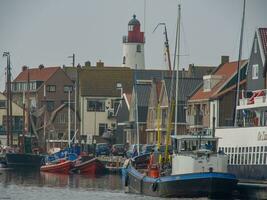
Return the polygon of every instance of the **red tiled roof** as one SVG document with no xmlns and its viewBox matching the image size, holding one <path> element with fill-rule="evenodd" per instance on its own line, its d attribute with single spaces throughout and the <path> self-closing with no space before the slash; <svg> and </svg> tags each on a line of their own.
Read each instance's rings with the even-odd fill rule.
<svg viewBox="0 0 267 200">
<path fill-rule="evenodd" d="M 262 44 L 265 57 L 267 57 L 267 28 L 259 28 L 259 32 Z"/>
<path fill-rule="evenodd" d="M 238 65 L 238 64 L 237 60 L 236 62 L 232 62 L 226 63 L 218 67 L 216 71 L 212 74 L 222 76 L 222 78 L 210 91 L 206 92 L 203 91 L 203 86 L 199 88 L 195 94 L 190 98 L 190 101 L 192 101 L 208 99 L 216 95 L 218 91 L 218 90 L 228 79 L 232 77 L 232 75 L 236 73 Z M 244 61 L 241 62 L 241 67 L 246 61 L 242 60 Z"/>
<path fill-rule="evenodd" d="M 29 72 L 29 79 L 32 80 L 42 81 L 46 81 L 61 67 L 45 67 L 40 69 L 38 68 L 27 69 L 23 71 L 17 76 L 13 82 L 23 82 L 28 80 L 28 70 Z"/>
</svg>

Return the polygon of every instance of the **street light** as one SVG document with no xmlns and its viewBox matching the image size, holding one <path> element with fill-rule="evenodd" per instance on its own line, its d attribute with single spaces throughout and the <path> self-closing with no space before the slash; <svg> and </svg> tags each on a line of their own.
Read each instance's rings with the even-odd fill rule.
<svg viewBox="0 0 267 200">
<path fill-rule="evenodd" d="M 117 109 L 117 113 L 122 103 L 123 93 L 123 88 L 121 83 L 117 83 L 116 85 L 116 89 L 119 90 L 120 90 L 120 103 Z"/>
</svg>

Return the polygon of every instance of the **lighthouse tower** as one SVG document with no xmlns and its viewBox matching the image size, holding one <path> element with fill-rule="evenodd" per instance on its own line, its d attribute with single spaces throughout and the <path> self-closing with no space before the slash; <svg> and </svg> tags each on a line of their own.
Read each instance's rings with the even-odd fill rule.
<svg viewBox="0 0 267 200">
<path fill-rule="evenodd" d="M 140 32 L 140 22 L 136 19 L 136 15 L 133 15 L 133 18 L 129 21 L 128 26 L 128 36 L 123 36 L 123 57 L 122 62 L 123 60 L 122 66 L 125 67 L 130 67 L 134 69 L 137 67 L 137 69 L 145 69 L 144 48 L 145 39 L 144 38 L 144 32 Z"/>
</svg>

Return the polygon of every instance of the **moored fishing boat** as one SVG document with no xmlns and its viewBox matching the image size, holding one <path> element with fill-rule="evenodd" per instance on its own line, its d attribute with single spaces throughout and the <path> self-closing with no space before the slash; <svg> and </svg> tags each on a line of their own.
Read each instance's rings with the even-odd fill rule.
<svg viewBox="0 0 267 200">
<path fill-rule="evenodd" d="M 34 168 L 39 169 L 41 165 L 42 165 L 44 161 L 44 157 L 42 155 L 30 153 L 6 153 L 5 158 L 6 156 L 6 164 L 8 167 L 15 168 L 19 168 L 30 169 Z"/>
<path fill-rule="evenodd" d="M 73 165 L 73 161 L 69 160 L 65 160 L 63 159 L 61 160 L 56 163 L 47 164 L 43 166 L 41 166 L 40 170 L 44 172 L 59 173 L 65 174 L 69 174 L 74 164 Z"/>
<path fill-rule="evenodd" d="M 227 163 L 228 157 L 224 154 L 216 152 L 217 139 L 209 136 L 200 138 L 196 136 L 176 136 L 178 144 L 178 153 L 173 155 L 172 156 L 172 160 L 171 167 L 168 167 L 161 164 L 154 168 L 152 168 L 147 165 L 148 155 L 142 155 L 131 160 L 124 170 L 125 172 L 124 183 L 128 188 L 128 192 L 160 197 L 212 197 L 227 198 L 231 196 L 236 186 L 238 181 L 234 175 L 227 172 Z M 202 147 L 207 143 L 212 145 L 212 149 Z"/>
<path fill-rule="evenodd" d="M 81 174 L 92 175 L 104 173 L 105 169 L 105 167 L 103 163 L 99 160 L 97 158 L 93 158 L 91 159 L 86 161 L 80 162 L 76 161 L 76 162 L 72 171 Z"/>
</svg>

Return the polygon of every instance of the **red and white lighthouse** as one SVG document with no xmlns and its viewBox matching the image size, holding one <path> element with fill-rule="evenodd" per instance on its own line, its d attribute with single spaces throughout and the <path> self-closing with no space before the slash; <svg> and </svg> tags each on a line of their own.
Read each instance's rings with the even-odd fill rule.
<svg viewBox="0 0 267 200">
<path fill-rule="evenodd" d="M 136 19 L 136 15 L 133 15 L 133 18 L 129 21 L 128 26 L 128 36 L 123 36 L 123 61 L 122 66 L 126 67 L 130 67 L 134 69 L 136 68 L 139 69 L 145 69 L 144 48 L 145 40 L 144 36 L 144 32 L 140 32 L 140 22 Z"/>
</svg>

